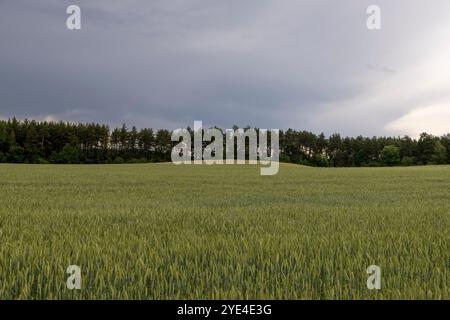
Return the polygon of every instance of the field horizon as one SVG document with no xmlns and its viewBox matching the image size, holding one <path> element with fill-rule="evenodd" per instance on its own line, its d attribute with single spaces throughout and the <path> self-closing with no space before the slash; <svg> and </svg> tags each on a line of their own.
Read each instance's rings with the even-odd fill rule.
<svg viewBox="0 0 450 320">
<path fill-rule="evenodd" d="M 269 177 L 259 176 L 259 166 L 226 165 L 218 166 L 175 165 L 170 163 L 151 164 L 65 165 L 0 164 L 0 299 L 449 299 L 450 245 L 450 191 L 449 166 L 350 168 L 320 168 L 281 163 L 279 174 Z M 82 276 L 82 289 L 70 291 L 66 288 L 67 268 L 71 265 L 80 265 Z M 366 269 L 372 265 L 380 266 L 382 274 L 382 290 L 368 290 Z"/>
</svg>

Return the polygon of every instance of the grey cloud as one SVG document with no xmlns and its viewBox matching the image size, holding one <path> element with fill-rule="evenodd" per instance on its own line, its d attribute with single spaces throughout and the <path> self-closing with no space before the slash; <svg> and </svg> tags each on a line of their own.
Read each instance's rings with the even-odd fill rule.
<svg viewBox="0 0 450 320">
<path fill-rule="evenodd" d="M 17 0 L 0 3 L 0 116 L 35 117 L 51 116 L 70 121 L 97 121 L 119 126 L 122 122 L 157 128 L 193 125 L 193 120 L 202 120 L 207 124 L 228 127 L 234 124 L 274 128 L 291 127 L 329 133 L 337 131 L 347 134 L 382 134 L 386 124 L 411 110 L 410 102 L 398 101 L 396 107 L 389 106 L 391 99 L 368 103 L 368 111 L 362 98 L 375 87 L 424 58 L 430 49 L 415 42 L 450 17 L 448 1 L 438 0 L 430 6 L 427 1 L 377 1 L 382 8 L 383 29 L 373 34 L 365 28 L 365 10 L 372 1 L 330 0 L 311 1 L 285 0 L 209 1 L 205 0 L 95 1 Z M 79 4 L 82 9 L 82 31 L 68 31 L 65 27 L 65 9 L 68 4 Z M 342 117 L 333 116 L 342 110 Z M 421 100 L 424 96 L 411 98 Z"/>
</svg>

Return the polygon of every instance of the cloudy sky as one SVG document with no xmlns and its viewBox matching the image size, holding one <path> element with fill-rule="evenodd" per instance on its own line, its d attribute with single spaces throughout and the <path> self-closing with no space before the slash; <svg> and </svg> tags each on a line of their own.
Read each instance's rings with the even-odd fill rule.
<svg viewBox="0 0 450 320">
<path fill-rule="evenodd" d="M 229 128 L 232 124 L 284 129 L 289 127 L 328 133 L 339 132 L 346 135 L 416 135 L 423 131 L 439 135 L 450 131 L 450 1 L 446 0 L 203 0 L 132 0 L 124 1 L 0 0 L 0 119 L 10 117 L 105 123 L 115 126 L 124 123 L 141 127 L 166 128 L 172 129 L 192 125 L 194 120 L 203 120 L 206 124 Z M 82 30 L 72 31 L 66 29 L 66 7 L 71 4 L 80 5 L 82 12 Z M 370 32 L 366 27 L 366 9 L 373 3 L 381 8 L 382 30 Z"/>
</svg>

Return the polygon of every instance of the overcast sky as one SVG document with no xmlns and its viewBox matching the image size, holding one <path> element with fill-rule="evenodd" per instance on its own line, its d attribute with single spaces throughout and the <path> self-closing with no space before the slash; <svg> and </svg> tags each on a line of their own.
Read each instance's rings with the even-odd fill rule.
<svg viewBox="0 0 450 320">
<path fill-rule="evenodd" d="M 203 120 L 205 124 L 229 128 L 232 124 L 285 129 L 289 127 L 328 133 L 339 132 L 346 135 L 416 135 L 424 130 L 437 135 L 450 132 L 450 1 L 446 0 L 223 0 L 132 0 L 124 1 L 0 0 L 0 119 L 10 117 L 105 123 L 115 126 L 123 123 L 145 127 L 174 129 L 193 125 L 193 120 Z M 71 4 L 80 5 L 82 12 L 82 30 L 72 31 L 66 29 L 66 7 Z M 370 32 L 366 27 L 366 9 L 371 4 L 381 6 L 382 30 Z"/>
</svg>

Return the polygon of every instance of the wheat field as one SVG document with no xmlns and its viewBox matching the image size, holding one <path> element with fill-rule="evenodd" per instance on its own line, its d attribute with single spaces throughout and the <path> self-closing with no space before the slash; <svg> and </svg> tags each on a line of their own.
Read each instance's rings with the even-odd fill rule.
<svg viewBox="0 0 450 320">
<path fill-rule="evenodd" d="M 178 166 L 168 164 L 105 165 L 0 165 L 0 299 L 450 299 L 450 166 L 394 168 L 311 168 L 293 165 L 282 165 L 277 176 L 260 176 L 258 166 Z M 79 290 L 69 290 L 66 285 L 68 265 L 78 265 L 81 269 L 83 287 Z M 371 264 L 381 267 L 381 290 L 369 290 L 366 284 L 368 276 L 366 270 Z"/>
</svg>

